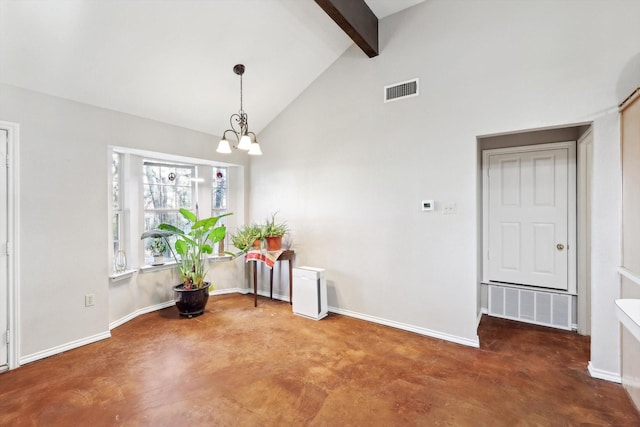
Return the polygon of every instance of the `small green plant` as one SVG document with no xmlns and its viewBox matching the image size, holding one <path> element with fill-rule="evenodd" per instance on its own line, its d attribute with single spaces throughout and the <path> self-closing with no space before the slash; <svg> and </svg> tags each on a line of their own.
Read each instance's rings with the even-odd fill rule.
<svg viewBox="0 0 640 427">
<path fill-rule="evenodd" d="M 169 246 L 165 241 L 163 238 L 154 238 L 150 241 L 149 245 L 149 249 L 154 256 L 159 256 L 163 254 L 168 250 Z"/>
<path fill-rule="evenodd" d="M 267 219 L 265 223 L 262 228 L 262 233 L 263 237 L 282 237 L 290 230 L 285 222 L 276 223 L 275 218 L 278 212 L 272 214 L 270 219 Z"/>
<path fill-rule="evenodd" d="M 262 239 L 262 227 L 255 225 L 250 225 L 239 228 L 231 237 L 232 245 L 242 252 L 247 252 L 254 244 L 255 240 Z"/>
<path fill-rule="evenodd" d="M 159 225 L 156 229 L 143 232 L 140 239 L 153 238 L 161 238 L 167 244 L 179 270 L 185 289 L 200 289 L 205 287 L 204 279 L 208 270 L 208 264 L 207 255 L 214 253 L 212 245 L 221 241 L 226 235 L 226 226 L 216 226 L 219 219 L 232 214 L 231 213 L 199 220 L 195 214 L 183 208 L 179 211 L 189 223 L 190 231 L 185 231 L 173 225 L 164 223 Z M 176 236 L 175 251 L 166 239 L 172 236 Z"/>
</svg>

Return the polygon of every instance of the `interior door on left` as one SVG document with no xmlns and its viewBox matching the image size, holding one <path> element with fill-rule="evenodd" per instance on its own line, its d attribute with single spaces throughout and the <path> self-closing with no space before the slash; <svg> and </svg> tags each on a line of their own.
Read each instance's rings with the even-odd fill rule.
<svg viewBox="0 0 640 427">
<path fill-rule="evenodd" d="M 8 229 L 8 223 L 7 219 L 8 213 L 7 206 L 8 184 L 7 149 L 7 131 L 0 129 L 0 370 L 6 369 L 8 362 L 8 256 L 7 251 Z"/>
</svg>

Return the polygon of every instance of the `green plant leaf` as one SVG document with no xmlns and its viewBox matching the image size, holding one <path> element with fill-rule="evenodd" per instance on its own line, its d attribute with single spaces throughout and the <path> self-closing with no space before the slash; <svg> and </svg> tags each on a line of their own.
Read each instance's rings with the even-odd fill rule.
<svg viewBox="0 0 640 427">
<path fill-rule="evenodd" d="M 185 218 L 191 222 L 191 223 L 195 223 L 197 220 L 197 218 L 195 214 L 188 210 L 184 208 L 182 208 L 179 210 L 183 217 Z"/>
<path fill-rule="evenodd" d="M 201 228 L 199 227 L 208 228 L 213 228 L 221 218 L 228 216 L 233 215 L 233 213 L 227 213 L 225 214 L 213 217 L 206 218 L 198 221 L 191 227 L 194 228 Z"/>
<path fill-rule="evenodd" d="M 214 228 L 209 236 L 210 239 L 215 243 L 220 241 L 225 237 L 226 233 L 226 227 L 222 226 L 220 227 Z"/>
<path fill-rule="evenodd" d="M 177 240 L 175 244 L 175 249 L 177 253 L 181 255 L 185 255 L 188 251 L 188 245 L 182 240 Z"/>
<path fill-rule="evenodd" d="M 195 247 L 199 246 L 195 239 L 193 239 L 186 235 L 179 236 L 181 237 L 179 238 L 183 240 L 177 240 L 180 241 L 184 241 L 182 242 Z"/>
<path fill-rule="evenodd" d="M 167 235 L 167 236 L 176 235 L 174 234 L 182 235 L 186 234 L 180 229 L 170 224 L 165 223 L 161 223 L 163 224 L 158 225 L 158 229 L 168 231 L 172 233 Z"/>
<path fill-rule="evenodd" d="M 217 217 L 211 217 L 205 219 L 199 220 L 192 225 L 192 229 L 207 228 L 214 227 L 217 221 Z"/>
<path fill-rule="evenodd" d="M 141 240 L 148 238 L 158 238 L 169 237 L 175 234 L 173 233 L 175 232 L 166 231 L 158 229 L 154 229 L 146 231 L 141 235 Z"/>
</svg>

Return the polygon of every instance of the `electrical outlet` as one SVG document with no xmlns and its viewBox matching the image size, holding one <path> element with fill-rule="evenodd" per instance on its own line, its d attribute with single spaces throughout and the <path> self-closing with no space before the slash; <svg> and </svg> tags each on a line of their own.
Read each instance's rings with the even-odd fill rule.
<svg viewBox="0 0 640 427">
<path fill-rule="evenodd" d="M 89 294 L 85 295 L 85 307 L 94 306 L 95 302 L 95 294 Z"/>
<path fill-rule="evenodd" d="M 442 213 L 445 214 L 455 214 L 456 212 L 456 204 L 454 203 L 450 203 L 448 204 L 444 204 L 442 208 Z"/>
</svg>

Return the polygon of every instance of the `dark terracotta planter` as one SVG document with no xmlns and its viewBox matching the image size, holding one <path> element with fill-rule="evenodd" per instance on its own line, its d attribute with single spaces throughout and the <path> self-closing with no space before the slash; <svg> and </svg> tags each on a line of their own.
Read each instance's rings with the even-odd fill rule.
<svg viewBox="0 0 640 427">
<path fill-rule="evenodd" d="M 267 251 L 276 251 L 281 249 L 282 245 L 282 236 L 268 236 L 264 239 L 266 239 L 266 245 Z"/>
<path fill-rule="evenodd" d="M 173 287 L 176 307 L 177 307 L 181 316 L 189 317 L 189 318 L 200 315 L 204 312 L 209 296 L 209 289 L 210 283 L 206 282 L 204 288 L 198 289 L 184 289 L 184 284 L 180 284 Z"/>
</svg>

